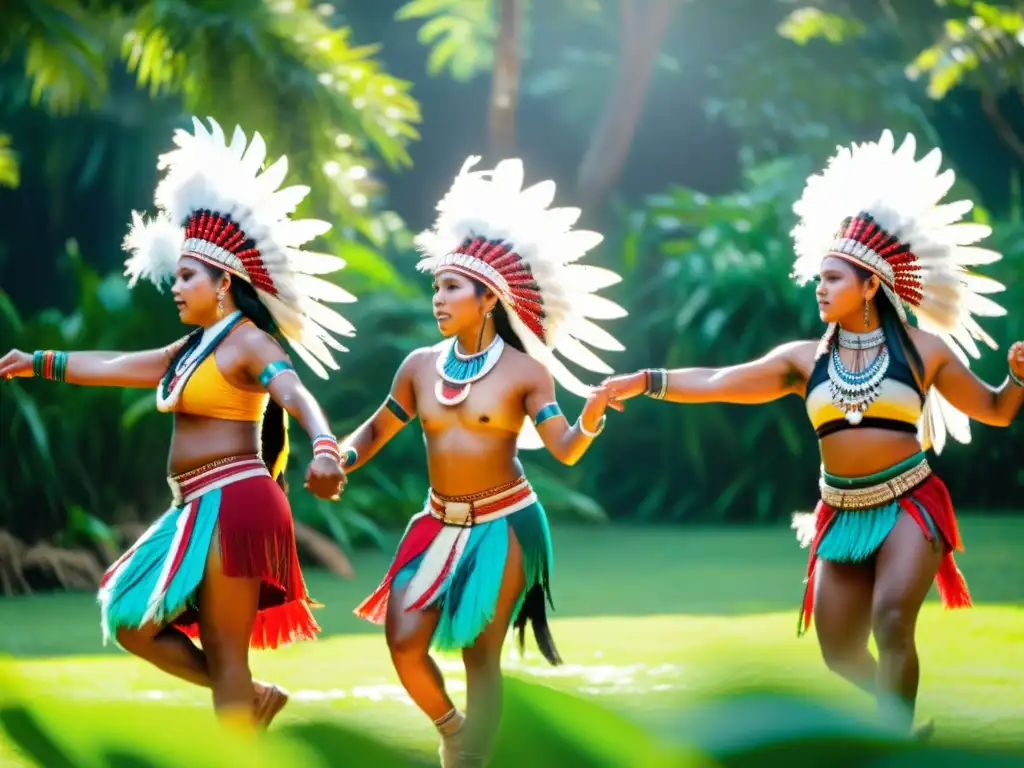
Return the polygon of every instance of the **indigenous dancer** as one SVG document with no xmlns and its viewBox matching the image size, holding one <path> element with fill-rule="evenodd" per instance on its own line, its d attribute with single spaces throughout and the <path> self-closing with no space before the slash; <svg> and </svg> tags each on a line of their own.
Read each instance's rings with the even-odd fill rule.
<svg viewBox="0 0 1024 768">
<path fill-rule="evenodd" d="M 1000 284 L 968 271 L 967 267 L 998 261 L 1001 255 L 974 245 L 990 233 L 989 227 L 959 221 L 971 207 L 970 200 L 938 205 L 955 180 L 951 169 L 939 174 L 940 156 L 938 149 L 916 162 L 913 135 L 896 150 L 893 135 L 887 130 L 878 141 L 841 149 L 822 174 L 809 178 L 802 199 L 793 207 L 800 219 L 793 232 L 796 250 L 795 277 L 802 282 L 818 278 L 816 293 L 821 319 L 829 325 L 822 340 L 786 343 L 759 360 L 723 369 L 649 370 L 604 381 L 619 400 L 641 395 L 677 402 L 765 403 L 793 393 L 804 397 L 809 418 L 819 437 L 822 457 L 821 500 L 814 514 L 793 522 L 810 552 L 800 631 L 807 630 L 813 612 L 823 658 L 830 669 L 877 696 L 881 715 L 904 733 L 912 728 L 919 675 L 914 635 L 918 612 L 934 579 L 946 607 L 969 606 L 969 592 L 951 552 L 962 547 L 948 490 L 930 468 L 924 453 L 930 446 L 941 452 L 947 432 L 962 443 L 970 441 L 969 417 L 988 425 L 1009 426 L 1024 401 L 1024 343 L 1014 343 L 1009 354 L 1009 377 L 993 390 L 969 371 L 964 350 L 978 358 L 977 339 L 996 347 L 971 315 L 996 316 L 1006 312 L 982 294 L 1003 290 Z M 877 662 L 868 649 L 868 637 L 873 631 L 879 654 Z M 917 328 L 908 323 L 904 304 L 915 312 Z"/>
<path fill-rule="evenodd" d="M 314 636 L 319 630 L 298 562 L 291 512 L 282 485 L 288 450 L 286 413 L 298 419 L 314 442 L 304 486 L 318 498 L 337 499 L 344 481 L 338 447 L 320 408 L 302 383 L 278 340 L 283 339 L 321 376 L 336 365 L 327 346 L 343 349 L 324 329 L 351 335 L 352 325 L 315 299 L 352 300 L 344 291 L 314 276 L 343 267 L 340 258 L 298 250 L 302 244 L 329 229 L 329 223 L 287 218 L 309 190 L 298 186 L 279 189 L 288 168 L 284 156 L 260 174 L 267 150 L 258 132 L 249 141 L 237 126 L 229 146 L 219 125 L 210 119 L 211 132 L 194 119 L 195 135 L 179 130 L 174 139 L 177 148 L 159 158 L 166 173 L 154 193 L 159 216 L 148 222 L 136 213 L 125 243 L 130 286 L 143 276 L 159 285 L 173 279 L 172 292 L 181 322 L 198 327 L 186 337 L 162 349 L 131 353 L 109 352 L 11 351 L 0 360 L 0 377 L 31 376 L 87 386 L 154 387 L 159 410 L 176 414 L 168 468 L 173 505 L 104 575 L 99 592 L 104 637 L 174 676 L 212 689 L 214 706 L 224 723 L 247 730 L 268 723 L 287 701 L 285 691 L 252 680 L 248 662 L 248 648 L 272 648 Z M 201 650 L 188 637 L 199 637 Z"/>
<path fill-rule="evenodd" d="M 611 372 L 581 341 L 611 352 L 624 347 L 589 319 L 625 317 L 623 308 L 591 292 L 619 281 L 608 269 L 572 264 L 603 239 L 598 233 L 571 229 L 581 212 L 575 208 L 550 208 L 556 188 L 550 180 L 522 190 L 523 168 L 519 160 L 504 160 L 491 172 L 470 171 L 480 158 L 469 158 L 441 203 L 434 228 L 416 238 L 423 257 L 418 268 L 433 274 L 433 312 L 445 342 L 412 352 L 399 367 L 389 396 L 372 417 L 341 444 L 348 472 L 361 467 L 417 415 L 424 431 L 431 487 L 422 512 L 412 518 L 381 585 L 356 610 L 357 615 L 384 626 L 392 660 L 404 688 L 440 731 L 442 766 L 481 765 L 490 752 L 500 716 L 501 690 L 500 654 L 510 623 L 518 630 L 520 647 L 528 621 L 542 653 L 552 666 L 561 662 L 545 618 L 553 551 L 545 514 L 517 459 L 517 448 L 545 448 L 565 465 L 577 462 L 604 428 L 607 393 L 584 385 L 552 354 L 556 350 L 590 371 Z M 461 650 L 467 676 L 467 714 L 456 708 L 429 653 L 430 649 Z M 556 402 L 553 375 L 565 388 L 587 399 L 578 421 L 570 426 Z"/>
</svg>

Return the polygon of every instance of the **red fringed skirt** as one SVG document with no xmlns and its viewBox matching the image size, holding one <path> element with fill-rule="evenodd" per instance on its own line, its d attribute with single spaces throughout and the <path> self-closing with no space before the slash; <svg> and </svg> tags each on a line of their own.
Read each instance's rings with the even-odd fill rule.
<svg viewBox="0 0 1024 768">
<path fill-rule="evenodd" d="M 119 627 L 135 628 L 151 623 L 173 625 L 192 637 L 198 637 L 203 577 L 212 546 L 218 549 L 225 576 L 261 580 L 259 604 L 250 640 L 252 649 L 276 648 L 298 640 L 314 638 L 320 629 L 311 612 L 312 604 L 299 565 L 292 515 L 286 496 L 257 455 L 225 459 L 169 479 L 175 502 L 105 574 L 98 590 L 105 639 L 115 638 Z"/>
<path fill-rule="evenodd" d="M 936 577 L 936 585 L 944 607 L 948 609 L 970 607 L 971 599 L 966 582 L 954 559 L 954 551 L 962 551 L 963 547 L 952 502 L 946 486 L 936 475 L 931 474 L 926 480 L 896 501 L 899 509 L 912 517 L 929 541 L 934 541 L 933 529 L 943 540 L 937 544 L 942 545 L 944 553 Z M 819 501 L 814 513 L 814 526 L 808 561 L 799 633 L 805 632 L 810 626 L 813 610 L 815 568 L 819 557 L 819 547 L 840 514 L 871 515 L 873 510 L 862 510 L 844 513 Z"/>
</svg>

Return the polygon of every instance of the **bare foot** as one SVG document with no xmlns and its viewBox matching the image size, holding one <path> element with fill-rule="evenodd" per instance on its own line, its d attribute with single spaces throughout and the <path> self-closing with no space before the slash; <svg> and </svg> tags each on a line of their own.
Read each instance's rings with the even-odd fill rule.
<svg viewBox="0 0 1024 768">
<path fill-rule="evenodd" d="M 255 716 L 258 726 L 262 729 L 267 729 L 273 720 L 288 702 L 289 697 L 287 691 L 275 685 L 254 681 L 254 693 L 255 697 L 254 704 Z"/>
</svg>

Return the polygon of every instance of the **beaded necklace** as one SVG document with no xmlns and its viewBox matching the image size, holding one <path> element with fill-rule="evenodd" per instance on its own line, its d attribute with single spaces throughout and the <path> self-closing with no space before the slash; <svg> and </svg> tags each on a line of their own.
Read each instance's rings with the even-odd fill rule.
<svg viewBox="0 0 1024 768">
<path fill-rule="evenodd" d="M 833 404 L 844 413 L 845 419 L 851 424 L 856 425 L 862 421 L 864 413 L 877 398 L 880 392 L 881 384 L 889 367 L 890 357 L 885 341 L 884 331 L 880 328 L 867 333 L 856 333 L 839 328 L 837 342 L 833 346 L 828 366 L 828 374 L 830 381 L 830 392 Z M 852 370 L 845 365 L 840 356 L 840 347 L 858 351 L 856 362 L 860 362 L 862 352 L 872 349 L 880 349 L 872 361 L 858 370 Z"/>
<path fill-rule="evenodd" d="M 472 383 L 480 379 L 492 370 L 501 356 L 505 346 L 504 341 L 498 334 L 485 349 L 473 354 L 466 354 L 459 351 L 457 337 L 453 337 L 442 349 L 436 360 L 436 369 L 440 379 L 435 386 L 435 395 L 440 404 L 452 406 L 462 402 L 468 397 Z"/>
</svg>

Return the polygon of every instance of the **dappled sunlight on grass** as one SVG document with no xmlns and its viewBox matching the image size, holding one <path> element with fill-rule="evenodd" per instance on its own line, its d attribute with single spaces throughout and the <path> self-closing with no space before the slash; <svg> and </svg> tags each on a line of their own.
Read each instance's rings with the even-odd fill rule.
<svg viewBox="0 0 1024 768">
<path fill-rule="evenodd" d="M 871 715 L 870 700 L 824 670 L 813 633 L 799 640 L 795 635 L 803 556 L 788 536 L 771 529 L 741 532 L 559 529 L 555 535 L 560 544 L 553 631 L 566 665 L 553 669 L 539 656 L 529 635 L 523 657 L 508 640 L 506 668 L 510 674 L 594 699 L 669 739 L 696 738 L 701 733 L 700 718 L 687 725 L 686 707 L 721 684 L 778 685 L 821 694 L 850 713 L 865 718 Z M 962 563 L 980 604 L 969 611 L 945 611 L 931 598 L 921 615 L 918 633 L 922 672 L 919 718 L 934 718 L 940 732 L 960 732 L 1004 739 L 1014 735 L 1024 711 L 1024 666 L 1019 662 L 1024 644 L 1024 568 L 1019 559 L 1010 567 L 1002 555 L 1006 540 L 1021 541 L 1020 532 L 1000 537 L 994 527 L 964 525 L 971 551 Z M 319 640 L 252 656 L 254 675 L 289 687 L 293 699 L 278 721 L 283 724 L 342 717 L 405 748 L 428 754 L 437 748 L 431 726 L 398 685 L 380 628 L 353 620 L 347 612 L 386 565 L 386 555 L 366 554 L 359 556 L 360 573 L 353 584 L 311 575 L 315 594 L 329 606 L 318 614 L 330 633 Z M 95 652 L 91 654 L 17 659 L 14 666 L 38 697 L 62 697 L 72 701 L 135 701 L 147 712 L 159 713 L 159 707 L 178 703 L 208 713 L 209 692 L 183 684 L 114 649 L 100 650 L 97 615 L 90 595 L 56 595 L 0 602 L 0 650 L 16 654 Z M 439 657 L 454 699 L 464 703 L 464 674 L 457 654 Z M 720 616 L 706 610 L 713 601 L 722 605 Z M 0 761 L 8 757 L 0 740 Z"/>
</svg>

